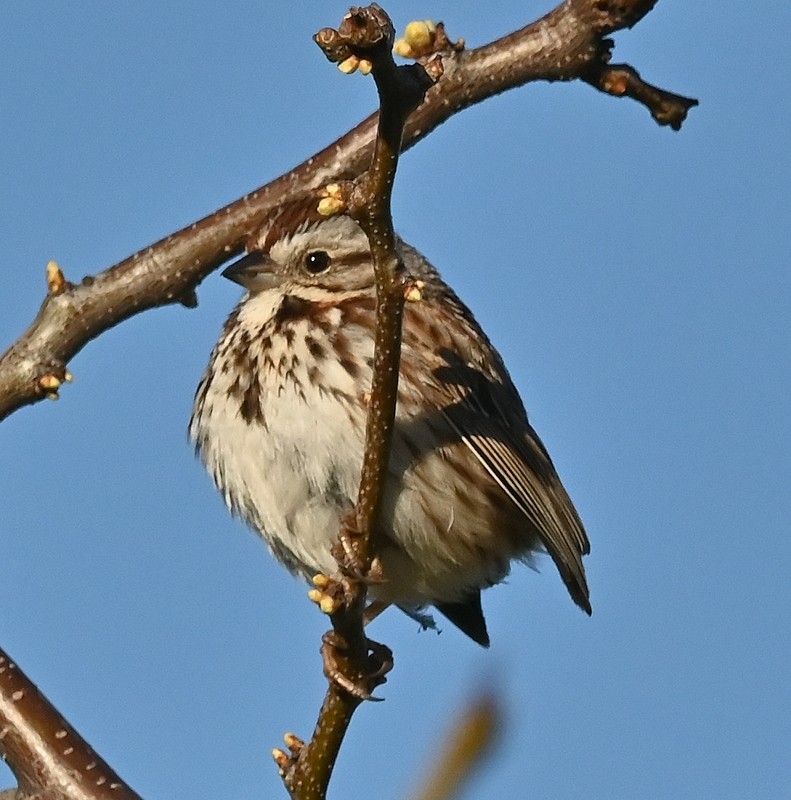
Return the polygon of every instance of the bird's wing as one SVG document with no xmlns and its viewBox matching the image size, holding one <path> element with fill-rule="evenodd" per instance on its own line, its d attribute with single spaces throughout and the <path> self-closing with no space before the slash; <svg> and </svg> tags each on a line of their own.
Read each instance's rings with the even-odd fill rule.
<svg viewBox="0 0 791 800">
<path fill-rule="evenodd" d="M 457 370 L 451 366 L 443 372 L 443 388 L 449 401 L 442 409 L 445 418 L 488 473 L 525 516 L 540 538 L 556 565 L 575 602 L 587 613 L 591 613 L 588 588 L 581 557 L 589 552 L 589 542 L 579 517 L 555 470 L 548 453 L 525 416 L 503 413 L 497 396 L 512 394 L 511 401 L 521 404 L 515 390 L 508 379 L 505 384 L 496 385 L 475 369 L 467 366 L 459 383 L 448 380 Z"/>
<path fill-rule="evenodd" d="M 407 305 L 404 328 L 404 347 L 412 352 L 404 361 L 422 361 L 422 376 L 414 375 L 413 381 L 420 381 L 422 398 L 433 404 L 491 477 L 522 513 L 554 561 L 573 599 L 586 613 L 592 613 L 582 559 L 590 547 L 583 525 L 557 474 L 547 451 L 529 422 L 518 394 L 500 357 L 468 309 L 447 286 L 443 286 L 424 302 Z M 426 340 L 434 342 L 434 348 L 425 347 Z"/>
</svg>

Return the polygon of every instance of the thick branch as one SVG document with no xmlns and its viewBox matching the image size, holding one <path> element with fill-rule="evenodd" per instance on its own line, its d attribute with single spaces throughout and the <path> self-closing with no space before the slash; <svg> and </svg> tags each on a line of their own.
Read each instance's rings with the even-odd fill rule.
<svg viewBox="0 0 791 800">
<path fill-rule="evenodd" d="M 377 118 L 373 115 L 345 136 L 285 175 L 213 214 L 173 234 L 76 287 L 69 285 L 47 297 L 32 325 L 0 359 L 0 421 L 20 407 L 54 394 L 65 375 L 67 363 L 92 339 L 131 316 L 150 308 L 177 302 L 194 305 L 193 288 L 217 266 L 242 250 L 248 235 L 274 206 L 292 193 L 321 187 L 343 175 L 359 174 L 370 164 Z M 454 114 L 493 95 L 534 80 L 567 80 L 582 78 L 609 92 L 601 81 L 592 79 L 609 58 L 609 46 L 602 37 L 634 24 L 654 6 L 654 0 L 566 0 L 545 17 L 497 41 L 477 49 L 444 52 L 445 75 L 428 94 L 424 103 L 411 115 L 404 131 L 403 146 L 406 150 Z M 643 85 L 636 73 L 629 79 L 630 90 L 623 93 L 647 105 L 659 122 L 678 128 L 693 101 Z"/>
<path fill-rule="evenodd" d="M 0 754 L 15 774 L 22 797 L 36 800 L 140 800 L 139 796 L 127 786 L 66 721 L 4 652 L 0 649 Z"/>
</svg>

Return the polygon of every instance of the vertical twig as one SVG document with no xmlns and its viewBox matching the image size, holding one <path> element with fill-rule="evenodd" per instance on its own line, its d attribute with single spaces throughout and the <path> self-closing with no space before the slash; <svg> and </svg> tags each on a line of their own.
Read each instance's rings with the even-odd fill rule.
<svg viewBox="0 0 791 800">
<path fill-rule="evenodd" d="M 390 452 L 397 395 L 403 308 L 409 277 L 396 252 L 395 237 L 390 208 L 392 191 L 406 118 L 419 103 L 440 72 L 439 64 L 433 65 L 434 78 L 420 65 L 397 67 L 392 56 L 395 29 L 386 13 L 376 4 L 363 8 L 353 8 L 337 30 L 325 28 L 314 37 L 331 62 L 370 65 L 381 101 L 377 133 L 371 167 L 344 191 L 345 211 L 359 223 L 369 239 L 377 293 L 377 317 L 373 371 L 361 480 L 352 522 L 341 533 L 352 550 L 354 570 L 362 575 L 345 580 L 345 603 L 332 615 L 333 633 L 325 635 L 325 646 L 337 647 L 339 668 L 350 683 L 366 683 L 372 688 L 383 681 L 384 665 L 376 672 L 376 658 L 368 655 L 372 651 L 380 658 L 379 647 L 364 636 L 362 615 L 367 592 L 364 580 L 358 578 L 369 573 L 375 552 L 375 538 Z M 291 736 L 286 738 L 292 756 L 276 750 L 286 786 L 295 800 L 320 800 L 325 797 L 331 773 L 351 717 L 368 690 L 358 693 L 348 690 L 330 675 L 330 682 L 312 739 L 307 745 Z"/>
</svg>

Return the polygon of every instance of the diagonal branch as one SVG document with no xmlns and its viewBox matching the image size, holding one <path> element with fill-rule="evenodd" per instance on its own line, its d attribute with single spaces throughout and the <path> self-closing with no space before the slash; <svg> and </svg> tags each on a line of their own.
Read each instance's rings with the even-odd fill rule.
<svg viewBox="0 0 791 800">
<path fill-rule="evenodd" d="M 428 774 L 424 785 L 415 800 L 451 800 L 459 795 L 460 790 L 480 767 L 493 750 L 504 728 L 504 712 L 498 697 L 487 692 L 475 698 L 464 708 L 451 725 L 441 746 L 431 753 Z"/>
<path fill-rule="evenodd" d="M 120 779 L 56 710 L 9 657 L 0 649 L 0 757 L 7 761 L 18 781 L 20 800 L 99 800 L 140 800 L 139 796 Z"/>
<path fill-rule="evenodd" d="M 178 302 L 195 305 L 194 288 L 220 264 L 242 251 L 247 237 L 271 209 L 292 193 L 318 188 L 342 176 L 360 174 L 371 162 L 377 120 L 375 114 L 324 150 L 263 187 L 179 231 L 76 286 L 64 282 L 61 291 L 49 293 L 32 325 L 0 358 L 0 421 L 19 408 L 56 394 L 66 376 L 68 363 L 89 341 L 128 318 L 147 309 Z M 540 20 L 485 46 L 470 50 L 450 47 L 443 54 L 445 74 L 411 115 L 404 130 L 402 148 L 411 147 L 452 115 L 491 96 L 532 81 L 582 79 L 611 94 L 613 83 L 606 70 L 611 45 L 603 37 L 638 22 L 653 6 L 656 0 L 566 0 Z M 620 92 L 646 105 L 659 123 L 678 128 L 695 101 L 649 87 L 632 71 L 627 90 Z"/>
</svg>

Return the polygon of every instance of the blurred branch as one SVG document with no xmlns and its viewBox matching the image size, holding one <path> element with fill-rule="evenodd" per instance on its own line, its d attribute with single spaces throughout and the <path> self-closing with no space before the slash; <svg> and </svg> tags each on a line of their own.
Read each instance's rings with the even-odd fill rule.
<svg viewBox="0 0 791 800">
<path fill-rule="evenodd" d="M 443 749 L 436 757 L 432 756 L 429 766 L 429 774 L 422 790 L 414 796 L 414 800 L 451 800 L 458 795 L 463 787 L 490 754 L 503 727 L 503 713 L 497 698 L 490 694 L 483 694 L 473 700 L 461 713 L 448 732 Z"/>
<path fill-rule="evenodd" d="M 49 291 L 33 324 L 0 358 L 0 421 L 17 409 L 47 397 L 55 398 L 67 374 L 67 364 L 89 341 L 128 318 L 150 308 L 175 303 L 196 305 L 195 287 L 215 268 L 242 250 L 248 236 L 270 210 L 293 193 L 319 188 L 340 177 L 359 174 L 370 165 L 377 122 L 375 114 L 337 141 L 291 171 L 229 205 L 146 248 L 110 268 L 75 285 L 63 279 L 49 282 Z M 608 64 L 612 43 L 604 36 L 638 22 L 654 5 L 656 0 L 566 0 L 543 18 L 486 46 L 469 50 L 439 38 L 446 73 L 408 120 L 403 137 L 403 149 L 413 145 L 454 114 L 495 94 L 531 81 L 583 79 L 606 92 L 629 96 L 646 105 L 659 123 L 678 128 L 695 100 L 667 93 L 643 83 L 636 71 L 630 72 L 626 83 L 615 78 Z"/>
<path fill-rule="evenodd" d="M 58 712 L 10 658 L 0 649 L 0 756 L 7 762 L 17 779 L 19 790 L 15 800 L 140 800 L 139 796 L 129 788 Z"/>
</svg>

